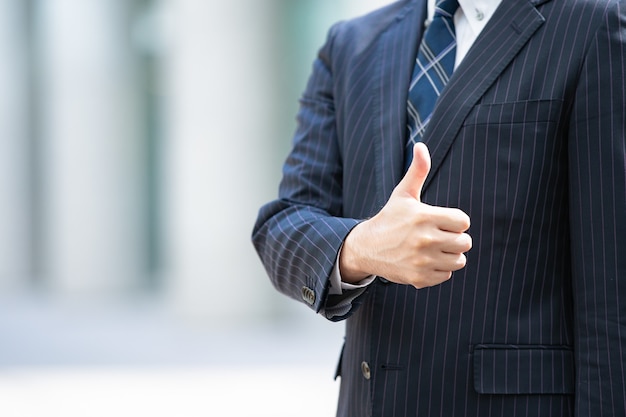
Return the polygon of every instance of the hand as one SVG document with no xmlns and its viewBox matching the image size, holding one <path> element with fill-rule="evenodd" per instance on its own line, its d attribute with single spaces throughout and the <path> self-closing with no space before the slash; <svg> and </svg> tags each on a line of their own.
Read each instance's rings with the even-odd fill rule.
<svg viewBox="0 0 626 417">
<path fill-rule="evenodd" d="M 467 262 L 464 253 L 471 249 L 472 243 L 471 237 L 466 233 L 470 225 L 470 218 L 460 209 L 431 206 L 420 202 L 421 189 L 431 167 L 429 149 L 421 142 L 414 146 L 412 163 L 405 176 L 394 190 L 387 203 L 378 214 L 356 226 L 347 237 L 343 246 L 339 263 L 342 280 L 349 283 L 355 283 L 370 275 L 375 275 L 383 277 L 390 281 L 422 288 L 437 285 L 451 278 L 452 272 L 463 268 Z"/>
</svg>

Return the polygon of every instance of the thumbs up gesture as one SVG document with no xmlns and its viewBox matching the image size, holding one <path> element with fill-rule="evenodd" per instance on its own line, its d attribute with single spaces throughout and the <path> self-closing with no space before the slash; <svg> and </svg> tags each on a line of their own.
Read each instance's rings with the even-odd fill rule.
<svg viewBox="0 0 626 417">
<path fill-rule="evenodd" d="M 466 232 L 470 225 L 470 218 L 459 209 L 433 206 L 422 203 L 420 199 L 422 188 L 431 166 L 430 155 L 427 147 L 422 142 L 414 145 L 412 162 L 404 177 L 396 187 L 387 203 L 378 214 L 356 226 L 347 237 L 342 248 L 339 263 L 342 280 L 349 283 L 355 283 L 370 275 L 381 276 L 390 281 L 422 288 L 437 285 L 451 278 L 452 272 L 463 268 L 467 262 L 464 253 L 471 249 L 472 241 Z"/>
<path fill-rule="evenodd" d="M 429 151 L 425 144 L 420 142 L 415 145 L 413 149 L 413 156 L 411 164 L 404 177 L 394 190 L 394 194 L 401 193 L 406 193 L 418 201 L 420 201 L 421 191 L 431 167 L 431 161 Z"/>
</svg>

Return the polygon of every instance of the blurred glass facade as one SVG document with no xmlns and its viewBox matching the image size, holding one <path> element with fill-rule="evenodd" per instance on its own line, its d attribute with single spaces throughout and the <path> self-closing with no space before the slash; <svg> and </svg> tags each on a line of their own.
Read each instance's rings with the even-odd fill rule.
<svg viewBox="0 0 626 417">
<path fill-rule="evenodd" d="M 390 1 L 377 0 L 0 0 L 0 277 L 0 396 L 9 400 L 0 405 L 2 416 L 63 415 L 136 415 L 148 410 L 153 415 L 173 415 L 171 410 L 184 406 L 185 415 L 292 415 L 293 406 L 306 399 L 296 394 L 337 390 L 330 380 L 343 337 L 341 325 L 328 323 L 304 306 L 278 294 L 271 286 L 249 240 L 258 207 L 276 196 L 282 161 L 289 150 L 299 98 L 316 54 L 333 22 L 369 11 Z M 326 401 L 301 411 L 299 415 L 330 415 L 335 404 L 332 395 L 320 394 Z M 191 366 L 195 373 L 162 371 L 136 374 L 141 366 L 162 367 Z M 240 388 L 254 390 L 255 401 L 237 401 Z M 232 414 L 216 413 L 215 406 L 234 405 Z"/>
<path fill-rule="evenodd" d="M 332 22 L 368 11 L 389 1 L 337 0 L 233 0 L 226 2 L 195 0 L 0 0 L 0 12 L 0 139 L 0 290 L 4 295 L 33 291 L 74 299 L 89 299 L 147 293 L 156 294 L 182 314 L 207 320 L 234 319 L 291 314 L 293 307 L 272 290 L 248 239 L 258 206 L 275 196 L 282 163 L 290 144 L 298 98 L 303 89 L 315 54 Z"/>
</svg>

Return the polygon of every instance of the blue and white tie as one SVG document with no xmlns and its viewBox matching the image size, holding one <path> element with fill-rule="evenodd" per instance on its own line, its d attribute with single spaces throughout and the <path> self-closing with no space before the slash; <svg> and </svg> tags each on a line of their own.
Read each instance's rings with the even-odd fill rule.
<svg viewBox="0 0 626 417">
<path fill-rule="evenodd" d="M 408 133 L 409 139 L 407 143 L 407 168 L 410 163 L 412 156 L 412 149 L 414 144 L 421 141 L 437 100 L 453 72 L 456 54 L 456 40 L 453 16 L 459 6 L 458 0 L 437 0 L 434 16 L 432 21 L 424 33 L 418 52 L 409 89 L 408 104 Z"/>
</svg>

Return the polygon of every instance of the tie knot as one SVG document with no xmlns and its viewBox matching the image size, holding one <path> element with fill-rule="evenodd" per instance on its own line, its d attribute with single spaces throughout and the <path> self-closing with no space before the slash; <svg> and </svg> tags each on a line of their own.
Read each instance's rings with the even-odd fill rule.
<svg viewBox="0 0 626 417">
<path fill-rule="evenodd" d="M 459 6 L 458 0 L 437 0 L 435 8 L 435 14 L 439 14 L 445 16 L 452 17 L 458 8 Z"/>
</svg>

